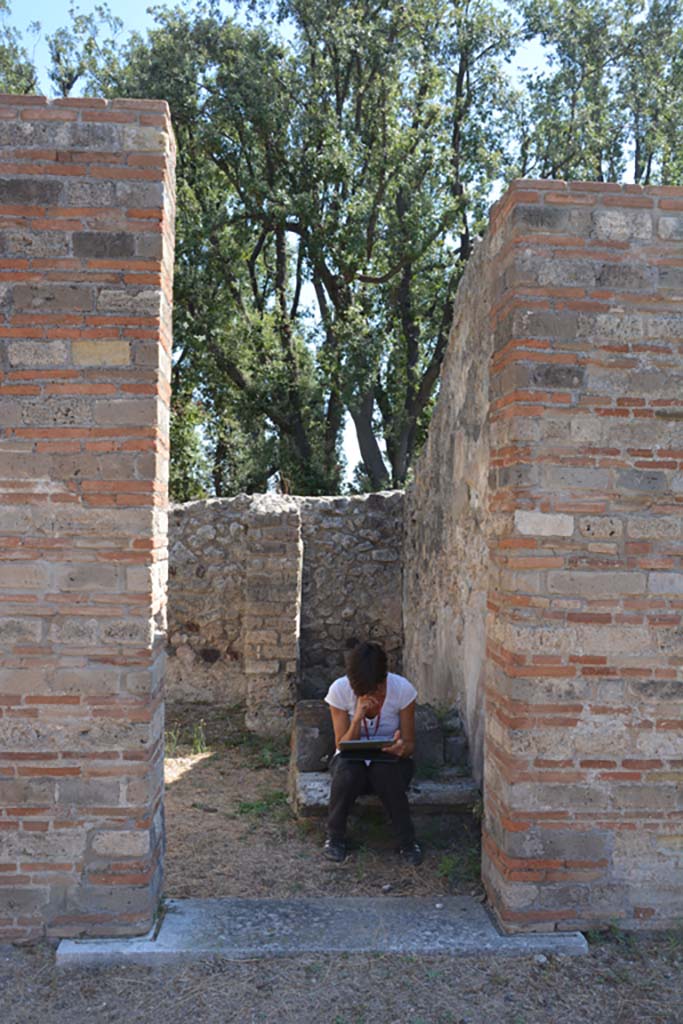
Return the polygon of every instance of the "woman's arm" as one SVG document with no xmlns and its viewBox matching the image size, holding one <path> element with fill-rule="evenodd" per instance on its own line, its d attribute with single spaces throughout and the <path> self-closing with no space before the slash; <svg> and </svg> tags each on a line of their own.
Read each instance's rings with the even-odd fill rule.
<svg viewBox="0 0 683 1024">
<path fill-rule="evenodd" d="M 408 706 L 400 710 L 399 717 L 399 730 L 396 731 L 393 743 L 389 746 L 382 748 L 383 751 L 393 754 L 399 757 L 410 757 L 414 753 L 415 745 L 415 701 L 412 701 Z"/>
<path fill-rule="evenodd" d="M 374 709 L 375 703 L 372 697 L 364 696 L 357 699 L 356 707 L 352 719 L 345 710 L 329 705 L 332 718 L 336 748 L 342 741 L 357 740 L 361 738 L 361 723 L 367 711 Z"/>
</svg>

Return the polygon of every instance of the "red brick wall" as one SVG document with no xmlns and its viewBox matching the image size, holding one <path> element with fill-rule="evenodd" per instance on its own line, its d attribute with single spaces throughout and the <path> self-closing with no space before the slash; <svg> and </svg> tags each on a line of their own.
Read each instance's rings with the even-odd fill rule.
<svg viewBox="0 0 683 1024">
<path fill-rule="evenodd" d="M 491 311 L 494 350 L 490 366 L 490 468 L 491 562 L 487 635 L 484 878 L 501 923 L 509 929 L 566 929 L 617 920 L 627 927 L 664 927 L 683 916 L 683 516 L 683 189 L 517 180 L 493 209 L 490 232 L 497 240 L 498 293 Z"/>
<path fill-rule="evenodd" d="M 163 714 L 162 693 L 166 550 L 166 521 L 174 199 L 174 145 L 166 103 L 4 96 L 0 98 L 0 581 L 0 940 L 51 935 L 143 933 L 151 924 L 161 885 Z"/>
</svg>

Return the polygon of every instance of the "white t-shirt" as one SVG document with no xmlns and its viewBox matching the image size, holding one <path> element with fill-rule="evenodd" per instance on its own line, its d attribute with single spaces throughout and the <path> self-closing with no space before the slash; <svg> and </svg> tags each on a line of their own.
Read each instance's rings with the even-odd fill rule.
<svg viewBox="0 0 683 1024">
<path fill-rule="evenodd" d="M 417 698 L 417 690 L 404 676 L 389 672 L 387 676 L 386 697 L 376 718 L 363 720 L 361 731 L 361 740 L 366 738 L 391 741 L 400 726 L 400 712 Z M 356 707 L 357 699 L 346 675 L 335 680 L 331 685 L 325 699 L 328 704 L 347 712 L 351 720 Z"/>
</svg>

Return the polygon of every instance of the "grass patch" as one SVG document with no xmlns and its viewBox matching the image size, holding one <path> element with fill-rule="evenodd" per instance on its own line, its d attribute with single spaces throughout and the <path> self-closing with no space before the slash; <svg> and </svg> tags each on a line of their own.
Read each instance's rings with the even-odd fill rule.
<svg viewBox="0 0 683 1024">
<path fill-rule="evenodd" d="M 281 790 L 273 790 L 254 800 L 239 801 L 237 811 L 239 815 L 257 815 L 259 816 L 271 814 L 276 811 L 280 811 L 287 808 L 287 796 L 285 792 Z"/>
<path fill-rule="evenodd" d="M 439 875 L 453 885 L 462 882 L 473 884 L 479 881 L 481 873 L 481 861 L 479 849 L 474 848 L 445 853 L 440 859 L 437 870 Z"/>
</svg>

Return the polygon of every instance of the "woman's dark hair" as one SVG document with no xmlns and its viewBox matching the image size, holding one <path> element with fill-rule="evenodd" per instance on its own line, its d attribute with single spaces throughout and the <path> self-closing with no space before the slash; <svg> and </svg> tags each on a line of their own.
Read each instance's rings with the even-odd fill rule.
<svg viewBox="0 0 683 1024">
<path fill-rule="evenodd" d="M 387 656 L 384 650 L 377 642 L 364 642 L 356 645 L 346 656 L 347 675 L 352 689 L 356 696 L 363 696 L 372 692 L 384 681 L 387 675 Z"/>
</svg>

